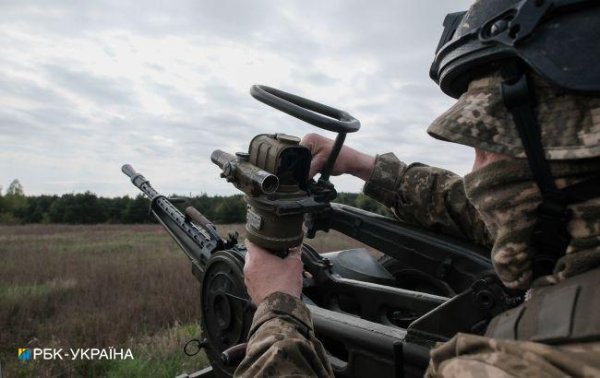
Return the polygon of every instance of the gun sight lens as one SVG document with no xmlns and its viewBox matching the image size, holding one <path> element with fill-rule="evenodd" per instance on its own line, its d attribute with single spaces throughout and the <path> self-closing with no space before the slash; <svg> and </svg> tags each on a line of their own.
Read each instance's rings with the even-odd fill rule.
<svg viewBox="0 0 600 378">
<path fill-rule="evenodd" d="M 277 176 L 273 175 L 269 175 L 262 181 L 261 188 L 264 193 L 269 194 L 274 192 L 278 189 L 279 183 Z"/>
</svg>

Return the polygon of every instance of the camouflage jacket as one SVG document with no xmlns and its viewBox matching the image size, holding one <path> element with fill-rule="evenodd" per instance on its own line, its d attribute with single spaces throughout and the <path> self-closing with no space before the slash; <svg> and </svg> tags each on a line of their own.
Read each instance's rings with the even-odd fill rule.
<svg viewBox="0 0 600 378">
<path fill-rule="evenodd" d="M 417 163 L 408 165 L 398 160 L 392 153 L 377 156 L 373 173 L 365 185 L 364 192 L 376 200 L 391 208 L 399 218 L 410 224 L 419 225 L 438 232 L 471 240 L 486 246 L 491 245 L 491 240 L 486 228 L 478 217 L 477 212 L 466 199 L 462 179 L 451 172 Z M 235 376 L 244 377 L 267 376 L 333 376 L 322 345 L 315 337 L 309 310 L 300 300 L 283 293 L 275 293 L 268 297 L 259 305 L 254 317 L 250 333 L 246 357 L 235 372 Z"/>
<path fill-rule="evenodd" d="M 392 153 L 377 156 L 374 169 L 369 180 L 365 184 L 364 193 L 390 208 L 399 219 L 409 224 L 421 226 L 432 231 L 465 239 L 486 247 L 491 247 L 493 243 L 491 236 L 477 211 L 467 199 L 465 193 L 463 178 L 453 173 L 443 169 L 432 167 L 419 163 L 415 163 L 408 165 L 402 162 Z"/>
<path fill-rule="evenodd" d="M 255 313 L 249 335 L 249 339 L 245 358 L 235 372 L 235 377 L 268 377 L 299 376 L 332 377 L 333 373 L 329 364 L 323 347 L 314 334 L 313 325 L 309 310 L 299 299 L 284 293 L 277 292 L 270 295 L 261 302 Z"/>
</svg>

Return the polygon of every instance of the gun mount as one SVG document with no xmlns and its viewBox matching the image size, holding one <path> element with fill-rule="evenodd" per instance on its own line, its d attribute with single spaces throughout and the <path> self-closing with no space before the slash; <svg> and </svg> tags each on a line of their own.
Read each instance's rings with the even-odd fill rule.
<svg viewBox="0 0 600 378">
<path fill-rule="evenodd" d="M 307 179 L 311 153 L 297 143 L 300 139 L 283 134 L 260 134 L 251 141 L 248 152 L 233 155 L 219 150 L 214 151 L 211 158 L 223 171 L 221 175 L 245 193 L 249 207 L 246 227 L 249 239 L 283 257 L 289 247 L 297 245 L 304 239 L 303 223 L 309 240 L 319 231 L 337 230 L 382 252 L 385 258 L 379 261 L 363 248 L 320 254 L 307 243 L 302 245 L 302 260 L 306 271 L 302 298 L 311 311 L 317 335 L 325 347 L 337 377 L 405 377 L 422 376 L 429 360 L 429 350 L 436 342 L 447 340 L 458 332 L 480 333 L 493 316 L 515 305 L 517 298 L 507 293 L 493 273 L 488 251 L 460 240 L 419 229 L 396 220 L 331 202 L 337 194 L 328 177 L 348 132 L 358 131 L 360 123 L 345 112 L 268 87 L 252 86 L 251 93 L 258 100 L 314 125 L 338 133 L 333 150 L 317 182 Z M 244 354 L 244 345 L 254 312 L 244 286 L 243 271 L 245 248 L 233 237 L 223 241 L 213 225 L 195 209 L 187 208 L 184 215 L 165 197 L 157 193 L 142 175 L 126 164 L 122 170 L 151 201 L 151 213 L 167 230 L 191 260 L 193 274 L 201 284 L 202 337 L 193 341 L 205 348 L 211 364 L 201 375 L 231 376 Z"/>
</svg>

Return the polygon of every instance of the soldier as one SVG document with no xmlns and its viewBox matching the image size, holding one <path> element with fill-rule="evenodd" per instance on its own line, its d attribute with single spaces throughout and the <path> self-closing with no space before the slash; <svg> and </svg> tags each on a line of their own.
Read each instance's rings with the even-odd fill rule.
<svg viewBox="0 0 600 378">
<path fill-rule="evenodd" d="M 428 131 L 433 137 L 475 147 L 475 161 L 472 172 L 463 178 L 446 171 L 416 163 L 407 165 L 390 153 L 372 157 L 346 147 L 340 152 L 333 174 L 350 173 L 367 181 L 363 192 L 390 207 L 401 220 L 491 247 L 491 258 L 498 276 L 507 288 L 527 290 L 525 303 L 493 318 L 484 335 L 460 334 L 433 350 L 427 376 L 457 377 L 468 376 L 600 376 L 600 267 L 600 66 L 592 60 L 600 56 L 600 1 L 479 0 L 466 12 L 449 14 L 430 75 L 446 94 L 459 98 L 456 104 L 432 123 Z M 300 300 L 302 265 L 296 250 L 284 261 L 249 243 L 244 273 L 249 294 L 259 306 L 252 325 L 247 356 L 236 372 L 236 376 L 276 375 L 332 376 L 321 344 L 315 339 L 309 312 Z M 332 141 L 312 133 L 302 140 L 313 152 L 312 175 L 319 171 L 332 146 Z"/>
</svg>

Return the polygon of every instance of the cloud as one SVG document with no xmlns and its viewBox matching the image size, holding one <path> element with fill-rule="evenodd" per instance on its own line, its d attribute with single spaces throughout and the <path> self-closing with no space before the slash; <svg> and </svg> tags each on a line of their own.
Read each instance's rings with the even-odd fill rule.
<svg viewBox="0 0 600 378">
<path fill-rule="evenodd" d="M 0 104 L 0 184 L 19 178 L 28 194 L 92 191 L 102 195 L 120 195 L 137 193 L 120 172 L 121 163 L 131 163 L 166 193 L 235 193 L 235 188 L 218 178 L 218 170 L 209 160 L 211 151 L 218 148 L 232 152 L 245 150 L 251 137 L 259 133 L 284 132 L 301 136 L 316 129 L 253 100 L 247 92 L 251 84 L 267 84 L 343 109 L 360 119 L 363 126 L 359 133 L 348 136 L 347 144 L 372 154 L 394 151 L 403 161 L 422 161 L 465 173 L 470 166 L 471 152 L 466 148 L 433 140 L 424 132 L 429 123 L 451 103 L 428 77 L 428 70 L 446 13 L 467 8 L 470 1 L 449 2 L 425 1 L 298 0 L 285 2 L 228 0 L 154 2 L 88 1 L 45 1 L 0 2 Z M 339 190 L 359 191 L 362 183 L 350 178 L 334 178 Z"/>
<path fill-rule="evenodd" d="M 56 65 L 47 65 L 45 68 L 47 79 L 51 85 L 59 87 L 73 95 L 91 102 L 100 107 L 113 106 L 138 106 L 134 93 L 130 90 L 132 83 L 122 78 L 118 80 L 113 78 L 100 76 L 84 71 Z"/>
</svg>

